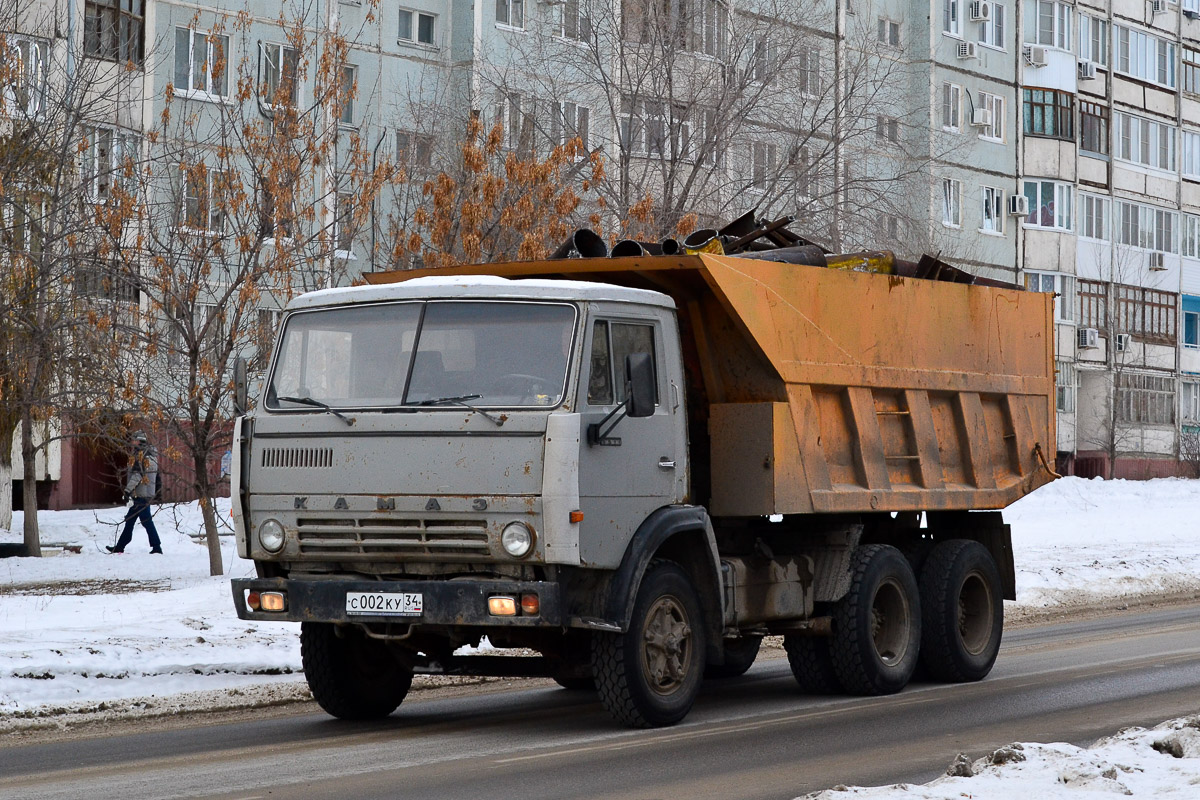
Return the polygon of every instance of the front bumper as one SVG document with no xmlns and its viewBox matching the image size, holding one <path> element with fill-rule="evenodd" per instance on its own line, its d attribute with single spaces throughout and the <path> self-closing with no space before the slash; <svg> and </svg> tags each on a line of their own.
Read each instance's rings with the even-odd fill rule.
<svg viewBox="0 0 1200 800">
<path fill-rule="evenodd" d="M 235 579 L 231 583 L 235 606 L 240 619 L 267 621 L 305 621 L 339 623 L 386 623 L 427 626 L 560 627 L 564 626 L 560 583 L 536 581 L 459 580 L 446 581 L 426 580 L 389 581 L 331 580 L 297 580 L 281 578 Z M 346 612 L 346 595 L 359 592 L 382 593 L 420 593 L 423 599 L 422 612 L 417 616 L 350 614 Z M 488 612 L 488 597 L 495 595 L 517 596 L 537 593 L 541 610 L 534 616 L 494 616 Z M 280 612 L 253 611 L 246 605 L 247 591 L 285 593 L 286 609 Z"/>
</svg>

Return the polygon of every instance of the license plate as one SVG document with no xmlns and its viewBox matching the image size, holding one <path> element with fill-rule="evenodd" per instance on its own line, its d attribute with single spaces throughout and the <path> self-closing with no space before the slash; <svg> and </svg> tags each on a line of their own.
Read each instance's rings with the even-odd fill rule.
<svg viewBox="0 0 1200 800">
<path fill-rule="evenodd" d="M 423 612 L 423 596 L 419 593 L 354 592 L 346 594 L 346 613 L 352 615 L 401 616 L 420 616 Z"/>
</svg>

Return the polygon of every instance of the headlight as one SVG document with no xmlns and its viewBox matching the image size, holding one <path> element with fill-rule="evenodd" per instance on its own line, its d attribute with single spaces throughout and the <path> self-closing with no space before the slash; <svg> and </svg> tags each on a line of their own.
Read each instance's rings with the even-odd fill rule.
<svg viewBox="0 0 1200 800">
<path fill-rule="evenodd" d="M 266 519 L 258 528 L 258 540 L 262 547 L 269 552 L 274 553 L 278 552 L 283 548 L 285 539 L 284 529 L 281 523 L 274 519 Z"/>
<path fill-rule="evenodd" d="M 534 537 L 532 532 L 528 526 L 521 522 L 511 522 L 503 528 L 501 535 L 501 543 L 505 551 L 514 558 L 521 558 L 529 554 L 533 547 Z"/>
</svg>

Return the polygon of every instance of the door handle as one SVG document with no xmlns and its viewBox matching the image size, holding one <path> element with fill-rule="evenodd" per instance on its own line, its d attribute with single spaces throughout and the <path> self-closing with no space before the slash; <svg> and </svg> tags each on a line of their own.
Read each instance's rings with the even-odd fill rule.
<svg viewBox="0 0 1200 800">
<path fill-rule="evenodd" d="M 663 469 L 675 469 L 677 463 L 673 460 L 669 460 L 664 457 L 658 462 L 658 466 Z"/>
</svg>

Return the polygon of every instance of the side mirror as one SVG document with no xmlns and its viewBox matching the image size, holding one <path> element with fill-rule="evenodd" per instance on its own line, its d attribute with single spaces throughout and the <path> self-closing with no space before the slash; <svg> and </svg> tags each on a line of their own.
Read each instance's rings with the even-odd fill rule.
<svg viewBox="0 0 1200 800">
<path fill-rule="evenodd" d="M 656 397 L 654 368 L 652 356 L 646 353 L 634 353 L 626 356 L 625 368 L 628 393 L 626 402 L 627 416 L 634 418 L 648 417 L 654 414 Z"/>
<path fill-rule="evenodd" d="M 234 361 L 234 390 L 233 403 L 235 415 L 240 416 L 246 414 L 248 403 L 247 363 L 245 358 L 239 357 Z"/>
</svg>

